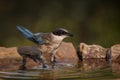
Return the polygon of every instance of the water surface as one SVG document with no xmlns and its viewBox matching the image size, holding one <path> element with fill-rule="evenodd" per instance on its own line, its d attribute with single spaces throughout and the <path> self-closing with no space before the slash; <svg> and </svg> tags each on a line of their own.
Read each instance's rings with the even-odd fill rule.
<svg viewBox="0 0 120 80">
<path fill-rule="evenodd" d="M 108 63 L 103 59 L 86 59 L 81 62 L 79 61 L 78 63 L 70 62 L 66 62 L 68 63 L 62 62 L 56 63 L 56 66 L 55 64 L 54 68 L 49 65 L 49 67 L 45 69 L 43 69 L 39 66 L 33 66 L 32 68 L 22 71 L 24 70 L 14 70 L 10 69 L 8 71 L 6 67 L 6 70 L 2 70 L 2 67 L 0 67 L 1 68 L 0 75 L 0 80 L 120 80 L 120 64 L 118 63 Z M 8 67 L 12 68 L 16 66 L 16 65 L 14 66 L 13 64 L 13 67 L 9 66 Z"/>
</svg>

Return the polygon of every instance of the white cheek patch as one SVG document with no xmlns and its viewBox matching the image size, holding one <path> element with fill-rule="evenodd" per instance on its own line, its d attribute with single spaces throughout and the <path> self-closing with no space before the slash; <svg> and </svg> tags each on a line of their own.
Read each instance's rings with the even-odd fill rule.
<svg viewBox="0 0 120 80">
<path fill-rule="evenodd" d="M 64 36 L 54 36 L 54 39 L 58 40 L 62 40 L 66 37 Z"/>
</svg>

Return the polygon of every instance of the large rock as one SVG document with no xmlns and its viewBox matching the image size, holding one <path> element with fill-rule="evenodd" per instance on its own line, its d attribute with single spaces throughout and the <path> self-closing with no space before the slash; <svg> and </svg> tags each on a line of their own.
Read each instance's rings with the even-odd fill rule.
<svg viewBox="0 0 120 80">
<path fill-rule="evenodd" d="M 78 66 L 81 72 L 82 71 L 92 71 L 97 70 L 101 68 L 107 67 L 109 65 L 107 64 L 105 59 L 96 59 L 98 58 L 94 59 L 88 58 L 90 59 L 84 59 L 84 60 L 79 62 Z"/>
<path fill-rule="evenodd" d="M 21 57 L 17 52 L 17 47 L 6 48 L 4 47 L 0 47 L 0 59 L 9 58 L 21 58 Z"/>
<path fill-rule="evenodd" d="M 111 68 L 112 66 L 112 69 L 113 74 L 120 74 L 120 63 L 114 62 L 112 62 L 111 66 L 112 64 Z"/>
<path fill-rule="evenodd" d="M 4 48 L 6 47 L 0 47 L 0 63 L 1 65 L 0 66 L 6 66 L 4 65 L 11 66 L 9 65 L 13 66 L 14 64 L 14 66 L 19 64 L 20 66 L 22 59 L 22 58 L 18 53 L 17 48 L 19 47 Z M 56 56 L 56 60 L 59 61 L 65 62 L 68 61 L 76 61 L 77 63 L 78 58 L 74 47 L 72 43 L 63 42 L 59 48 L 55 56 Z M 30 59 L 28 59 L 27 66 L 31 67 L 37 65 L 39 64 L 37 63 L 36 63 Z M 44 55 L 46 59 L 50 58 L 49 54 L 45 54 L 47 55 Z M 6 69 L 7 68 L 3 67 L 4 68 Z"/>
<path fill-rule="evenodd" d="M 120 63 L 120 44 L 115 44 L 117 45 L 113 45 L 109 50 L 107 54 L 109 56 L 111 56 L 112 61 L 116 61 Z"/>
<path fill-rule="evenodd" d="M 8 48 L 2 47 L 0 47 L 0 71 L 5 71 L 14 70 L 18 69 L 21 64 L 21 60 L 22 58 L 17 52 L 17 48 L 15 47 Z"/>
<path fill-rule="evenodd" d="M 78 48 L 78 55 L 81 55 L 83 59 L 86 58 L 105 58 L 106 56 L 106 49 L 99 45 L 93 45 L 95 44 L 91 45 L 88 45 L 84 43 L 80 43 L 79 47 Z"/>
<path fill-rule="evenodd" d="M 67 43 L 63 42 L 59 48 L 56 54 L 56 57 L 58 61 L 77 61 L 78 59 L 78 55 L 77 57 L 76 51 L 72 43 Z"/>
</svg>

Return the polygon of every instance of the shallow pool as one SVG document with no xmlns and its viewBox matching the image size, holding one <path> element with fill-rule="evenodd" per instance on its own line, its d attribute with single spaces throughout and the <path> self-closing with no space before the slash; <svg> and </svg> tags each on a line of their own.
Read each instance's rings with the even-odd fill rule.
<svg viewBox="0 0 120 80">
<path fill-rule="evenodd" d="M 67 63 L 63 62 L 55 63 L 57 64 L 53 67 L 52 68 L 49 64 L 48 68 L 44 69 L 43 69 L 39 66 L 34 66 L 30 69 L 24 70 L 25 71 L 21 70 L 11 70 L 13 69 L 9 70 L 2 70 L 0 72 L 0 80 L 120 80 L 120 64 L 118 63 L 108 63 L 103 59 L 87 59 L 82 61 L 77 62 L 79 63 L 69 62 Z M 0 68 L 2 69 L 2 67 Z"/>
</svg>

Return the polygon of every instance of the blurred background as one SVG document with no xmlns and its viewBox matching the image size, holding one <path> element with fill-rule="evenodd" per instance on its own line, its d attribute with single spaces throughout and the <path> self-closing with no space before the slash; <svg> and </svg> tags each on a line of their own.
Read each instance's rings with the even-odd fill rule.
<svg viewBox="0 0 120 80">
<path fill-rule="evenodd" d="M 66 29 L 74 34 L 74 37 L 72 38 L 65 39 L 65 41 L 72 42 L 76 47 L 80 42 L 84 42 L 88 44 L 97 44 L 101 45 L 105 47 L 109 47 L 114 44 L 120 43 L 120 33 L 119 28 L 120 30 L 120 22 L 119 17 L 120 19 L 120 13 L 119 0 L 0 0 L 0 46 L 10 47 L 17 46 L 29 45 L 33 45 L 33 43 L 24 38 L 16 29 L 16 25 L 22 25 L 29 29 L 30 30 L 35 33 L 38 32 L 49 32 L 56 28 L 61 27 L 66 28 Z"/>
</svg>

